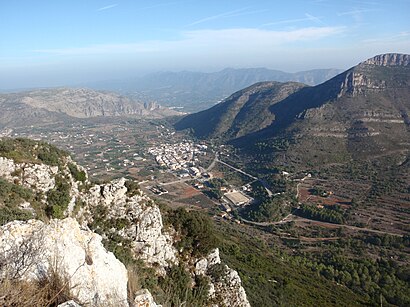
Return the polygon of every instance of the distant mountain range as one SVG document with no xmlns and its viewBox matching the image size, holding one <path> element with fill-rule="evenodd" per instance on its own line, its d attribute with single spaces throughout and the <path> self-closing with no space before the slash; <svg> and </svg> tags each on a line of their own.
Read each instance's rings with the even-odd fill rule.
<svg viewBox="0 0 410 307">
<path fill-rule="evenodd" d="M 298 159 L 313 158 L 319 163 L 325 159 L 348 159 L 352 157 L 369 156 L 410 149 L 410 55 L 398 54 L 385 54 L 371 58 L 323 83 L 313 87 L 295 83 L 287 83 L 267 82 L 254 85 L 234 94 L 219 104 L 207 110 L 187 116 L 176 123 L 176 129 L 191 129 L 197 137 L 230 142 L 239 146 L 250 148 L 262 143 L 273 148 L 284 138 L 293 145 L 288 147 L 298 153 Z M 311 147 L 313 155 L 307 154 Z M 293 153 L 289 150 L 289 156 Z"/>
<path fill-rule="evenodd" d="M 33 125 L 66 121 L 72 119 L 111 116 L 124 116 L 143 117 L 160 118 L 165 116 L 178 114 L 177 112 L 161 107 L 154 103 L 143 103 L 115 93 L 98 91 L 87 89 L 58 88 L 56 89 L 42 89 L 16 93 L 0 94 L 0 127 L 11 127 Z"/>
<path fill-rule="evenodd" d="M 221 71 L 212 73 L 192 72 L 187 71 L 177 72 L 160 72 L 147 75 L 143 77 L 127 80 L 100 82 L 87 85 L 94 88 L 119 91 L 133 97 L 159 101 L 160 105 L 175 107 L 181 107 L 184 112 L 190 112 L 202 110 L 212 106 L 232 93 L 258 82 L 265 81 L 276 81 L 283 82 L 290 81 L 301 82 L 310 85 L 317 85 L 337 75 L 342 70 L 334 69 L 320 69 L 291 73 L 263 68 L 233 69 L 229 68 Z"/>
</svg>

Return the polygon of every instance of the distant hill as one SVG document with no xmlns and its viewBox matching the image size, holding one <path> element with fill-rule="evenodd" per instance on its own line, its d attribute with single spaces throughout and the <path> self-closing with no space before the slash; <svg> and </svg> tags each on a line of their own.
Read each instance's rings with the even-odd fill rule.
<svg viewBox="0 0 410 307">
<path fill-rule="evenodd" d="M 169 115 L 175 115 L 177 112 L 161 107 L 154 103 L 143 103 L 120 95 L 115 93 L 98 91 L 87 89 L 58 88 L 56 89 L 42 89 L 24 92 L 4 94 L 0 94 L 0 107 L 2 111 L 0 115 L 0 127 L 17 126 L 65 121 L 77 118 L 83 118 L 113 116 L 163 117 Z"/>
<path fill-rule="evenodd" d="M 142 97 L 155 100 L 166 106 L 183 107 L 183 111 L 189 112 L 202 110 L 212 106 L 232 93 L 258 82 L 267 81 L 273 81 L 284 82 L 291 81 L 304 83 L 310 85 L 317 85 L 333 77 L 341 71 L 337 69 L 321 69 L 305 71 L 294 73 L 289 73 L 277 70 L 271 70 L 264 68 L 259 68 L 237 69 L 228 68 L 221 71 L 212 73 L 192 72 L 188 71 L 176 72 L 161 72 L 155 73 L 136 79 L 105 82 L 101 82 L 89 85 L 92 87 L 102 89 L 116 90 L 138 98 Z"/>
<path fill-rule="evenodd" d="M 313 159 L 320 163 L 323 159 L 330 160 L 389 153 L 391 151 L 410 149 L 410 74 L 409 55 L 397 54 L 384 54 L 365 61 L 354 67 L 317 86 L 292 85 L 292 90 L 278 99 L 278 89 L 289 87 L 289 84 L 262 83 L 235 93 L 223 102 L 205 111 L 187 116 L 176 124 L 176 129 L 191 129 L 198 138 L 217 138 L 223 141 L 228 141 L 239 146 L 251 147 L 258 143 L 277 144 L 279 139 L 284 138 L 290 140 L 297 159 Z M 301 155 L 302 151 L 308 152 L 312 150 L 312 155 L 307 154 Z"/>
</svg>

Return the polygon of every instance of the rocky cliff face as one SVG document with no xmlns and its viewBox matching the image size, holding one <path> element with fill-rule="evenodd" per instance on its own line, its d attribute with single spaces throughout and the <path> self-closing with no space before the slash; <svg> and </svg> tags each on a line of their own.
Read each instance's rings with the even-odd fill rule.
<svg viewBox="0 0 410 307">
<path fill-rule="evenodd" d="M 65 216 L 69 216 L 73 210 L 77 200 L 79 200 L 79 191 L 80 187 L 85 185 L 88 180 L 88 176 L 85 169 L 77 164 L 68 156 L 60 156 L 61 166 L 53 166 L 40 163 L 26 162 L 17 163 L 12 159 L 0 157 L 0 177 L 11 183 L 24 186 L 26 188 L 31 189 L 41 203 L 47 205 L 51 191 L 60 190 L 61 181 L 67 188 L 67 194 L 68 202 L 62 206 Z M 69 165 L 84 173 L 84 182 L 79 181 L 74 178 L 69 168 Z M 24 202 L 19 206 L 24 209 L 31 212 L 36 216 L 36 212 L 30 203 Z M 58 186 L 55 184 L 59 181 Z"/>
<path fill-rule="evenodd" d="M 351 94 L 349 95 L 355 96 L 369 92 L 380 92 L 386 88 L 386 80 L 379 80 L 371 78 L 367 75 L 361 71 L 352 70 L 346 74 L 345 79 L 341 85 L 339 94 L 338 95 L 338 99 L 346 94 Z"/>
<path fill-rule="evenodd" d="M 166 274 L 166 270 L 169 266 L 178 264 L 181 260 L 179 259 L 178 252 L 173 245 L 174 241 L 172 233 L 164 230 L 161 213 L 157 205 L 139 190 L 130 197 L 125 178 L 121 178 L 103 185 L 94 185 L 82 199 L 90 207 L 79 214 L 85 216 L 86 224 L 93 224 L 92 208 L 102 206 L 107 209 L 106 219 L 112 221 L 125 218 L 128 222 L 125 227 L 120 230 L 113 227 L 107 232 L 115 233 L 132 242 L 132 250 L 136 258 L 141 259 L 147 264 L 155 267 L 158 273 L 162 275 Z M 238 273 L 227 266 L 222 264 L 219 255 L 220 250 L 216 249 L 205 258 L 199 259 L 195 264 L 195 275 L 207 276 L 210 281 L 210 291 L 209 296 L 211 300 L 217 302 L 215 306 L 250 306 L 248 301 Z M 217 265 L 222 265 L 223 274 L 216 279 L 212 274 L 213 268 Z M 147 297 L 143 300 L 150 301 Z"/>
<path fill-rule="evenodd" d="M 106 216 L 107 220 L 127 219 L 128 223 L 120 230 L 112 228 L 107 232 L 113 232 L 132 242 L 132 250 L 136 258 L 144 260 L 146 264 L 154 266 L 159 274 L 164 275 L 169 266 L 178 264 L 181 260 L 179 259 L 178 252 L 173 245 L 174 241 L 172 233 L 164 230 L 161 213 L 157 205 L 139 190 L 130 197 L 125 178 L 121 178 L 103 185 L 96 185 L 81 199 L 91 207 L 79 214 L 87 217 L 87 224 L 93 224 L 92 208 L 102 206 L 107 209 Z M 195 264 L 195 275 L 207 276 L 210 281 L 210 287 L 209 298 L 216 303 L 215 306 L 231 306 L 246 307 L 250 306 L 248 301 L 238 273 L 227 266 L 222 264 L 219 255 L 220 250 L 216 249 L 205 258 L 199 259 Z M 222 265 L 223 275 L 216 278 L 212 275 L 213 268 L 217 265 Z M 142 301 L 150 301 L 149 295 L 145 291 L 139 296 Z"/>
<path fill-rule="evenodd" d="M 21 97 L 21 102 L 30 106 L 37 108 L 43 108 L 50 111 L 64 113 L 73 117 L 83 118 L 101 116 L 137 115 L 142 115 L 146 113 L 142 104 L 133 101 L 125 97 L 112 93 L 101 92 L 85 89 L 65 89 L 40 90 L 27 93 Z"/>
<path fill-rule="evenodd" d="M 58 166 L 50 166 L 42 164 L 28 163 L 15 163 L 14 160 L 0 157 L 0 176 L 11 182 L 19 182 L 24 186 L 29 188 L 33 188 L 40 191 L 45 192 L 49 191 L 55 187 L 55 177 L 58 171 Z"/>
<path fill-rule="evenodd" d="M 198 260 L 195 265 L 195 274 L 209 277 L 211 281 L 209 295 L 212 300 L 218 304 L 216 305 L 242 307 L 250 307 L 250 304 L 247 298 L 246 293 L 241 284 L 241 280 L 237 272 L 226 265 L 222 264 L 219 254 L 219 249 L 215 249 L 205 258 Z M 220 267 L 221 274 L 218 276 L 213 272 L 219 265 Z"/>
<path fill-rule="evenodd" d="M 402 83 L 403 81 L 399 76 L 408 73 L 406 69 L 410 66 L 410 55 L 393 53 L 391 54 L 382 54 L 369 59 L 359 64 L 355 67 L 345 72 L 345 76 L 344 80 L 341 84 L 339 98 L 346 94 L 354 96 L 380 92 L 388 88 L 401 87 L 405 86 L 407 82 Z M 401 68 L 404 71 L 397 71 Z"/>
<path fill-rule="evenodd" d="M 177 252 L 173 245 L 172 236 L 164 231 L 161 213 L 157 205 L 139 190 L 135 195 L 131 196 L 127 195 L 126 179 L 122 178 L 103 185 L 96 185 L 90 189 L 88 193 L 84 195 L 83 200 L 88 204 L 89 208 L 85 209 L 90 213 L 81 214 L 87 217 L 87 223 L 93 223 L 92 208 L 99 206 L 103 206 L 106 210 L 106 218 L 111 220 L 126 219 L 126 226 L 119 230 L 113 227 L 108 231 L 117 233 L 126 239 L 131 241 L 134 254 L 140 259 L 144 260 L 150 264 L 156 264 L 162 270 L 172 264 L 176 264 L 178 261 L 176 256 Z"/>
<path fill-rule="evenodd" d="M 237 272 L 222 264 L 217 249 L 203 259 L 194 259 L 190 254 L 177 250 L 174 246 L 181 236 L 172 226 L 164 227 L 161 212 L 158 206 L 133 183 L 122 178 L 103 184 L 90 185 L 85 170 L 76 164 L 67 156 L 61 156 L 56 166 L 44 165 L 33 155 L 33 162 L 16 162 L 10 158 L 0 157 L 0 176 L 14 186 L 21 185 L 32 191 L 41 202 L 34 207 L 28 200 L 19 205 L 20 210 L 27 210 L 33 213 L 33 217 L 45 216 L 41 210 L 60 207 L 59 201 L 67 201 L 59 215 L 64 220 L 52 219 L 48 224 L 38 220 L 20 221 L 13 221 L 0 228 L 0 280 L 12 272 L 18 271 L 18 278 L 26 280 L 34 280 L 42 274 L 48 274 L 51 269 L 57 269 L 59 275 L 70 280 L 73 295 L 78 298 L 80 303 L 95 306 L 111 304 L 115 306 L 128 306 L 130 298 L 127 293 L 127 271 L 124 266 L 113 254 L 106 251 L 102 246 L 114 238 L 118 238 L 113 243 L 130 249 L 132 258 L 142 260 L 145 266 L 154 268 L 157 276 L 165 277 L 168 271 L 179 264 L 192 280 L 193 286 L 195 275 L 205 276 L 210 283 L 209 301 L 215 302 L 214 306 L 250 306 Z M 148 290 L 142 290 L 135 294 L 134 306 L 157 306 Z M 29 260 L 22 271 L 19 267 L 23 258 Z M 215 269 L 220 267 L 222 274 L 215 274 Z M 0 200 L 0 209 L 5 205 Z M 33 148 L 37 148 L 38 144 L 33 143 Z M 58 204 L 50 205 L 51 200 Z M 84 172 L 81 178 L 77 175 Z"/>
<path fill-rule="evenodd" d="M 167 116 L 178 115 L 178 112 L 160 106 L 152 102 L 145 105 L 141 102 L 115 93 L 109 92 L 97 91 L 81 88 L 57 88 L 55 89 L 44 89 L 31 91 L 6 94 L 0 94 L 0 107 L 3 111 L 0 115 L 0 125 L 5 127 L 28 126 L 32 125 L 37 126 L 45 123 L 68 122 L 83 118 L 124 116 L 129 117 L 137 117 L 160 118 Z"/>
<path fill-rule="evenodd" d="M 382 66 L 409 66 L 410 64 L 410 55 L 406 54 L 388 53 L 390 54 L 386 54 L 378 55 L 363 62 L 361 64 L 373 65 Z"/>
</svg>

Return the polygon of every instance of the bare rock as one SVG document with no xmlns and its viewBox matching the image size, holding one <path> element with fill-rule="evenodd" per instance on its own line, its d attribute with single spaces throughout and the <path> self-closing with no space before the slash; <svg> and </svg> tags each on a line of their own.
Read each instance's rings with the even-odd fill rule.
<svg viewBox="0 0 410 307">
<path fill-rule="evenodd" d="M 125 185 L 126 180 L 123 178 L 114 180 L 107 184 L 94 186 L 84 198 L 84 201 L 90 206 L 96 206 L 101 205 L 107 208 L 108 214 L 107 218 L 112 219 L 126 219 L 129 223 L 129 225 L 117 233 L 122 237 L 132 241 L 132 249 L 137 258 L 144 260 L 147 264 L 155 264 L 158 269 L 162 271 L 171 263 L 175 265 L 178 261 L 176 256 L 177 252 L 173 245 L 173 241 L 171 235 L 164 230 L 161 213 L 157 205 L 147 196 L 142 193 L 142 191 L 131 197 L 127 196 L 127 188 Z M 112 231 L 118 231 L 113 228 Z"/>
<path fill-rule="evenodd" d="M 241 280 L 238 274 L 235 270 L 231 269 L 227 266 L 225 266 L 226 273 L 222 280 L 214 282 L 214 296 L 218 298 L 218 301 L 221 300 L 220 306 L 245 307 L 249 307 L 251 306 L 247 298 L 246 293 L 244 289 L 241 284 Z"/>
<path fill-rule="evenodd" d="M 35 189 L 39 191 L 46 192 L 54 188 L 55 184 L 55 180 L 54 178 L 58 171 L 58 167 L 54 167 L 43 164 L 25 163 L 15 163 L 14 160 L 3 157 L 0 157 L 0 176 L 13 183 L 16 180 L 26 187 Z"/>
<path fill-rule="evenodd" d="M 389 54 L 384 54 L 376 56 L 363 62 L 362 64 L 374 65 L 383 66 L 409 66 L 410 64 L 410 55 L 406 54 L 388 53 Z"/>
<path fill-rule="evenodd" d="M 69 300 L 71 301 L 68 301 L 58 305 L 57 307 L 83 307 L 81 306 L 74 301 L 73 300 Z"/>
<path fill-rule="evenodd" d="M 16 168 L 14 161 L 10 159 L 8 159 L 4 157 L 0 157 L 0 176 L 4 177 L 7 179 L 13 178 L 11 174 L 15 172 Z"/>
<path fill-rule="evenodd" d="M 132 306 L 137 307 L 161 307 L 161 305 L 157 305 L 154 301 L 154 300 L 150 292 L 146 289 L 143 289 L 135 293 L 134 305 Z"/>
<path fill-rule="evenodd" d="M 247 298 L 246 293 L 241 284 L 241 280 L 239 274 L 234 270 L 225 265 L 221 264 L 221 260 L 219 254 L 219 249 L 214 249 L 208 256 L 197 261 L 195 265 L 195 275 L 201 275 L 208 276 L 211 280 L 209 293 L 208 294 L 211 299 L 216 302 L 214 306 L 250 307 L 250 304 Z M 216 277 L 212 275 L 212 268 L 217 265 L 223 265 L 223 275 Z"/>
<path fill-rule="evenodd" d="M 6 224 L 0 228 L 0 259 L 3 263 L 2 272 L 3 278 L 6 274 L 29 280 L 37 279 L 45 274 L 49 274 L 50 270 L 57 271 L 60 277 L 68 279 L 71 289 L 71 293 L 84 304 L 89 305 L 111 304 L 117 306 L 128 306 L 127 297 L 127 284 L 128 278 L 126 268 L 111 252 L 107 252 L 101 243 L 102 237 L 86 229 L 81 229 L 76 220 L 69 218 L 63 220 L 52 220 L 48 225 L 38 220 L 16 221 Z"/>
<path fill-rule="evenodd" d="M 213 266 L 217 264 L 220 264 L 221 262 L 219 254 L 219 250 L 220 249 L 216 248 L 205 258 L 203 258 L 197 261 L 195 265 L 195 274 L 198 275 L 205 275 L 209 267 Z"/>
<path fill-rule="evenodd" d="M 54 188 L 55 184 L 55 178 L 54 178 L 58 171 L 58 166 L 51 167 L 44 164 L 22 164 L 21 168 L 23 172 L 22 185 L 29 187 L 33 187 L 37 190 L 44 192 L 46 192 Z"/>
</svg>

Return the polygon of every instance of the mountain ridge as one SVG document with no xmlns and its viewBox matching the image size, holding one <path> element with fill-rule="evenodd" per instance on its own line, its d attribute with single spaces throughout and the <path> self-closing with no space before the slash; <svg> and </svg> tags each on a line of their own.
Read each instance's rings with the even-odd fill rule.
<svg viewBox="0 0 410 307">
<path fill-rule="evenodd" d="M 307 135 L 315 137 L 337 137 L 348 140 L 358 137 L 363 138 L 373 144 L 368 147 L 381 152 L 384 146 L 391 147 L 398 147 L 392 143 L 403 144 L 408 136 L 410 106 L 407 99 L 410 95 L 410 70 L 408 64 L 409 55 L 389 54 L 376 56 L 353 67 L 323 83 L 312 87 L 304 86 L 280 100 L 273 103 L 268 108 L 241 122 L 237 117 L 237 125 L 246 126 L 251 124 L 259 126 L 249 133 L 241 135 L 218 133 L 204 134 L 200 120 L 205 121 L 215 117 L 214 113 L 218 113 L 219 125 L 226 126 L 222 130 L 226 131 L 235 130 L 232 120 L 228 119 L 227 113 L 224 102 L 212 108 L 197 114 L 188 115 L 175 124 L 176 129 L 180 130 L 189 128 L 193 130 L 195 136 L 202 138 L 215 138 L 222 142 L 228 141 L 237 146 L 250 146 L 256 142 L 289 134 L 295 136 Z M 270 104 L 261 94 L 254 102 L 254 106 Z M 241 96 L 243 91 L 239 91 L 226 100 L 245 99 Z M 258 119 L 268 117 L 275 119 L 268 125 L 263 124 Z M 208 121 L 208 131 L 216 131 L 212 121 Z M 388 125 L 383 128 L 382 123 Z M 371 136 L 377 138 L 372 141 Z"/>
<path fill-rule="evenodd" d="M 146 97 L 153 99 L 166 106 L 178 106 L 182 107 L 187 111 L 199 111 L 211 106 L 235 92 L 258 82 L 269 81 L 287 82 L 289 81 L 305 83 L 311 85 L 315 85 L 331 78 L 341 71 L 337 69 L 318 69 L 291 73 L 263 68 L 245 68 L 239 69 L 231 68 L 227 68 L 217 72 L 208 73 L 187 71 L 175 72 L 157 72 L 138 78 L 122 81 L 102 82 L 88 85 L 94 88 L 117 90 L 132 97 Z"/>
<path fill-rule="evenodd" d="M 118 116 L 149 117 L 156 118 L 179 114 L 178 112 L 164 108 L 154 103 L 144 103 L 128 97 L 123 96 L 119 94 L 106 91 L 98 91 L 82 88 L 52 88 L 48 89 L 41 89 L 14 93 L 0 94 L 0 107 L 4 110 L 0 116 L 0 126 L 11 126 L 32 124 L 57 122 L 95 117 Z"/>
</svg>

